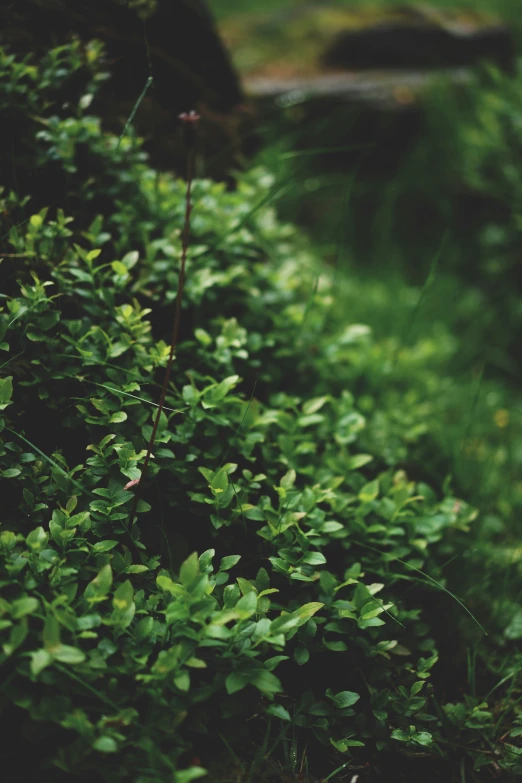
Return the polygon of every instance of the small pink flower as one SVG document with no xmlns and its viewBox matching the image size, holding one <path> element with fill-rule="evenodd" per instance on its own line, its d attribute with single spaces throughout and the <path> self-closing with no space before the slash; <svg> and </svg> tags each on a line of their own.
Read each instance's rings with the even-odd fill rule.
<svg viewBox="0 0 522 783">
<path fill-rule="evenodd" d="M 185 112 L 178 115 L 178 118 L 184 123 L 190 124 L 194 124 L 194 125 L 198 123 L 200 119 L 200 115 L 192 109 L 191 111 L 187 113 Z"/>
<path fill-rule="evenodd" d="M 139 484 L 140 480 L 139 477 L 138 479 L 134 479 L 129 481 L 124 487 L 124 490 L 126 490 L 130 489 Z"/>
</svg>

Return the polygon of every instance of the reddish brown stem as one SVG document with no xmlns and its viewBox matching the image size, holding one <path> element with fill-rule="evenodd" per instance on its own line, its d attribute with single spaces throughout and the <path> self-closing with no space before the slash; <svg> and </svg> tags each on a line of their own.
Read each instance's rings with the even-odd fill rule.
<svg viewBox="0 0 522 783">
<path fill-rule="evenodd" d="M 191 198 L 192 184 L 194 176 L 195 136 L 193 131 L 200 117 L 194 112 L 180 115 L 180 121 L 189 126 L 190 138 L 187 165 L 187 183 L 185 199 L 185 208 L 180 269 L 175 307 L 175 311 L 169 355 L 165 371 L 159 404 L 156 413 L 140 478 L 127 484 L 126 489 L 135 486 L 135 492 L 130 515 L 130 524 L 131 530 L 135 521 L 142 483 L 147 471 L 151 459 L 160 419 L 164 406 L 174 358 L 179 336 L 179 330 L 181 314 L 187 256 L 189 244 L 190 218 L 192 209 Z"/>
</svg>

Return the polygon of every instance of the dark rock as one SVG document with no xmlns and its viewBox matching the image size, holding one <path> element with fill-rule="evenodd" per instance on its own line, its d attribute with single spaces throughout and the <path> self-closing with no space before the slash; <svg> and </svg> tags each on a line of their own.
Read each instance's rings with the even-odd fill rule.
<svg viewBox="0 0 522 783">
<path fill-rule="evenodd" d="M 390 20 L 353 30 L 341 30 L 326 49 L 322 57 L 323 66 L 348 69 L 413 68 L 447 68 L 469 66 L 484 60 L 490 61 L 509 71 L 513 70 L 515 56 L 512 38 L 507 28 L 498 24 L 479 24 L 464 20 L 447 19 L 426 11 L 411 9 L 402 19 Z"/>
<path fill-rule="evenodd" d="M 243 99 L 239 80 L 226 52 L 204 0 L 144 0 L 132 3 L 119 0 L 3 0 L 0 4 L 0 44 L 17 54 L 39 57 L 51 47 L 61 45 L 76 36 L 83 41 L 98 39 L 103 41 L 112 77 L 103 88 L 96 108 L 110 129 L 120 133 L 149 77 L 154 81 L 133 121 L 139 134 L 154 135 L 154 142 L 147 146 L 155 165 L 183 170 L 184 153 L 180 148 L 176 126 L 178 113 L 197 108 L 204 117 L 202 136 L 207 160 L 214 159 L 207 172 L 219 176 L 232 162 L 238 146 L 239 128 L 243 116 L 239 108 Z M 225 147 L 229 154 L 218 156 Z"/>
<path fill-rule="evenodd" d="M 379 8 L 370 3 L 353 8 L 348 4 L 336 5 L 325 2 L 305 5 L 301 3 L 267 14 L 239 14 L 221 23 L 221 30 L 238 67 L 244 77 L 306 77 L 319 74 L 326 69 L 401 69 L 448 68 L 472 66 L 481 60 L 488 60 L 508 69 L 512 67 L 515 55 L 513 38 L 508 28 L 496 17 L 470 9 L 435 9 L 428 6 L 388 4 Z"/>
</svg>

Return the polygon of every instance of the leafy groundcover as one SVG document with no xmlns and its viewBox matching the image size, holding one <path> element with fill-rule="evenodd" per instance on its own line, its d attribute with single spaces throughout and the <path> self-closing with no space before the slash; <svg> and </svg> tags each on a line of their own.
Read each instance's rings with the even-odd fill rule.
<svg viewBox="0 0 522 783">
<path fill-rule="evenodd" d="M 381 410 L 362 411 L 353 389 L 362 389 L 380 357 L 369 329 L 334 315 L 335 287 L 327 271 L 310 255 L 294 228 L 280 224 L 269 204 L 274 182 L 266 171 L 255 170 L 239 177 L 236 189 L 196 179 L 180 341 L 154 451 L 133 525 L 130 481 L 139 478 L 159 398 L 177 288 L 186 184 L 150 168 L 132 132 L 120 139 L 105 132 L 90 107 L 104 74 L 100 47 L 73 45 L 52 51 L 39 65 L 0 54 L 0 103 L 3 118 L 17 129 L 16 150 L 2 148 L 3 290 L 0 316 L 1 528 L 0 616 L 4 779 L 118 781 L 264 780 L 352 779 L 354 774 L 398 780 L 411 763 L 424 765 L 422 776 L 487 769 L 522 771 L 515 739 L 507 739 L 504 754 L 493 754 L 488 733 L 492 718 L 486 704 L 463 694 L 443 705 L 430 681 L 438 660 L 435 628 L 445 624 L 425 609 L 447 590 L 438 577 L 439 545 L 466 531 L 476 512 L 444 486 L 411 480 L 403 468 L 416 435 L 412 413 Z"/>
</svg>

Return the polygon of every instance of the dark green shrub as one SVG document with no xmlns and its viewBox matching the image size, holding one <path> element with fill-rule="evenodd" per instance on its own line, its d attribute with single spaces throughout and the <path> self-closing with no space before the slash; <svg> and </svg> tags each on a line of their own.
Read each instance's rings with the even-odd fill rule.
<svg viewBox="0 0 522 783">
<path fill-rule="evenodd" d="M 444 486 L 412 481 L 400 466 L 421 434 L 422 407 L 406 421 L 380 409 L 376 386 L 383 355 L 364 326 L 342 324 L 333 307 L 334 281 L 319 268 L 291 227 L 280 225 L 266 200 L 274 181 L 261 169 L 241 177 L 234 192 L 204 180 L 194 183 L 191 245 L 181 339 L 136 525 L 129 524 L 132 493 L 123 487 L 139 476 L 166 360 L 181 241 L 185 185 L 147 167 L 137 139 L 114 139 L 79 105 L 75 118 L 58 116 L 44 89 L 47 65 L 20 64 L 2 53 L 1 107 L 31 119 L 19 141 L 23 148 L 44 179 L 61 171 L 78 207 L 78 218 L 58 203 L 32 211 L 23 193 L 4 196 L 6 296 L 0 316 L 0 348 L 7 352 L 0 379 L 2 499 L 1 559 L 2 713 L 11 730 L 4 763 L 43 767 L 47 780 L 86 779 L 187 782 L 205 774 L 194 756 L 209 764 L 228 745 L 243 758 L 282 746 L 293 770 L 311 740 L 327 747 L 333 770 L 341 754 L 373 758 L 376 750 L 422 749 L 435 759 L 458 730 L 470 734 L 471 756 L 480 766 L 491 759 L 480 755 L 486 710 L 475 697 L 440 711 L 433 700 L 430 673 L 437 660 L 434 624 L 420 604 L 444 592 L 434 552 L 472 522 L 476 512 Z M 96 61 L 73 47 L 59 53 L 65 77 Z M 376 396 L 366 415 L 351 387 Z M 497 762 L 516 769 L 516 748 Z M 505 730 L 505 722 L 491 730 L 491 743 Z M 218 747 L 207 738 L 218 731 L 224 740 Z M 405 379 L 389 379 L 398 394 Z"/>
</svg>

